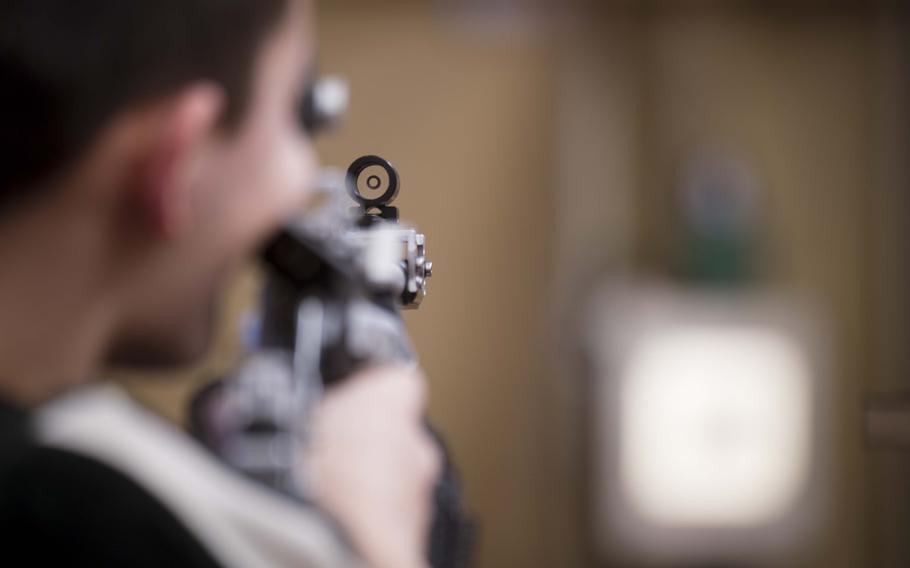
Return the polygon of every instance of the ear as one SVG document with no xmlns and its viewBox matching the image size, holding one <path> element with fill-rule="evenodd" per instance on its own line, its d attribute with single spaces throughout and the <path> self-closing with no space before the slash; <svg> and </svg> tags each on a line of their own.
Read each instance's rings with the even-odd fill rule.
<svg viewBox="0 0 910 568">
<path fill-rule="evenodd" d="M 199 84 L 185 89 L 164 103 L 157 117 L 157 124 L 153 127 L 139 158 L 135 188 L 140 207 L 151 228 L 158 237 L 169 239 L 175 238 L 186 232 L 193 222 L 191 173 L 206 143 L 211 140 L 224 104 L 223 90 L 212 84 Z"/>
</svg>

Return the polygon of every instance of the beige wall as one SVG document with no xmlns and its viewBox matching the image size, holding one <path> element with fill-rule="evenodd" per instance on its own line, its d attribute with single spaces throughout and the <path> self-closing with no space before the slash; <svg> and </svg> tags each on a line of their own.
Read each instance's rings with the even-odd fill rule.
<svg viewBox="0 0 910 568">
<path fill-rule="evenodd" d="M 787 565 L 830 566 L 906 566 L 906 507 L 895 502 L 906 494 L 906 460 L 893 457 L 870 478 L 873 454 L 866 450 L 862 427 L 862 405 L 869 390 L 890 382 L 908 386 L 895 370 L 897 327 L 907 319 L 895 311 L 905 300 L 897 285 L 879 279 L 896 276 L 897 257 L 904 249 L 894 227 L 906 222 L 904 186 L 893 177 L 906 164 L 895 131 L 904 106 L 893 97 L 901 68 L 894 58 L 900 47 L 881 38 L 892 21 L 850 13 L 839 14 L 731 9 L 683 9 L 666 3 L 666 9 L 640 13 L 617 12 L 591 20 L 569 41 L 562 67 L 570 70 L 562 87 L 560 137 L 569 143 L 560 154 L 560 180 L 571 188 L 556 227 L 556 267 L 565 270 L 554 291 L 557 305 L 572 306 L 579 287 L 589 281 L 592 260 L 612 271 L 650 269 L 666 263 L 673 228 L 672 197 L 682 165 L 700 148 L 730 149 L 752 165 L 767 193 L 767 275 L 774 285 L 796 289 L 814 299 L 830 325 L 837 375 L 829 378 L 841 382 L 834 494 L 819 543 L 803 556 L 789 560 Z M 563 442 L 584 436 L 584 423 L 565 408 L 557 411 L 570 426 Z M 577 452 L 564 460 L 569 470 L 584 463 L 584 445 L 574 443 Z M 605 167 L 595 173 L 583 170 L 600 156 Z M 580 409 L 584 390 L 566 396 Z M 889 369 L 887 380 L 876 371 L 882 364 Z M 571 373 L 579 368 L 569 361 L 562 367 Z M 583 491 L 577 516 L 585 515 Z M 601 258 L 590 252 L 600 242 Z M 633 220 L 616 217 L 632 210 Z M 583 470 L 566 478 L 583 478 Z"/>
<path fill-rule="evenodd" d="M 389 4 L 363 6 L 354 13 L 326 3 L 321 14 L 322 71 L 347 75 L 353 88 L 353 106 L 345 127 L 321 146 L 324 161 L 344 166 L 359 154 L 378 153 L 393 161 L 403 178 L 399 205 L 404 216 L 426 232 L 435 272 L 424 307 L 407 318 L 432 388 L 430 415 L 447 436 L 465 482 L 470 507 L 481 521 L 480 566 L 540 566 L 545 550 L 544 529 L 547 456 L 543 440 L 548 427 L 540 413 L 548 352 L 544 341 L 551 223 L 552 59 L 546 46 L 533 36 L 522 35 L 506 40 L 471 33 L 420 8 L 408 9 Z"/>
</svg>

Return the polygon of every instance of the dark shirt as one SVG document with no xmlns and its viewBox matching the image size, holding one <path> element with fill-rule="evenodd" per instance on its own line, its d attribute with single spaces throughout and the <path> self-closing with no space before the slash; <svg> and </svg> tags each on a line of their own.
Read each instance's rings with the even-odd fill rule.
<svg viewBox="0 0 910 568">
<path fill-rule="evenodd" d="M 95 460 L 64 450 L 38 446 L 32 435 L 27 414 L 7 404 L 0 403 L 0 547 L 0 565 L 7 566 L 178 567 L 217 567 L 218 563 L 177 517 L 139 485 L 119 472 Z"/>
</svg>

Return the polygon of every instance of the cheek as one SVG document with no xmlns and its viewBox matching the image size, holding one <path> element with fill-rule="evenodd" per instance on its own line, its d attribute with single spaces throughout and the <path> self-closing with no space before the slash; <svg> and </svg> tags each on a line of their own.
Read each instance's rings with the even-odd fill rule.
<svg viewBox="0 0 910 568">
<path fill-rule="evenodd" d="M 274 131 L 268 142 L 260 145 L 256 153 L 259 157 L 258 177 L 259 181 L 256 191 L 256 199 L 267 224 L 278 222 L 292 215 L 303 207 L 311 193 L 317 167 L 313 147 L 307 138 L 299 132 L 295 125 L 285 123 Z"/>
<path fill-rule="evenodd" d="M 285 214 L 291 214 L 296 210 L 303 207 L 311 194 L 316 175 L 317 163 L 312 145 L 308 139 L 293 128 L 283 133 L 271 157 L 270 176 L 272 180 L 269 191 L 273 194 L 271 198 L 274 204 L 282 208 Z"/>
<path fill-rule="evenodd" d="M 316 175 L 317 165 L 313 148 L 308 139 L 291 128 L 285 127 L 272 132 L 270 136 L 257 137 L 227 159 L 221 174 L 221 187 L 215 189 L 223 214 L 221 218 L 236 238 L 246 241 L 262 239 L 278 225 L 304 206 L 310 194 Z"/>
</svg>

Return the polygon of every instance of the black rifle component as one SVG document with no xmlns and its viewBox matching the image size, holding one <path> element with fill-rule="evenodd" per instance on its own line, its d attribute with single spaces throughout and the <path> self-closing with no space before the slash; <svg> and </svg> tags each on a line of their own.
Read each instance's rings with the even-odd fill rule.
<svg viewBox="0 0 910 568">
<path fill-rule="evenodd" d="M 323 389 L 366 366 L 389 362 L 414 362 L 417 358 L 397 309 L 418 307 L 425 295 L 427 280 L 432 274 L 432 264 L 425 259 L 425 236 L 397 224 L 398 212 L 390 203 L 398 195 L 399 176 L 389 162 L 376 156 L 365 156 L 352 163 L 346 178 L 347 193 L 358 202 L 352 221 L 354 228 L 340 236 L 321 234 L 306 223 L 289 223 L 264 247 L 261 257 L 268 269 L 263 301 L 259 349 L 236 374 L 208 389 L 194 401 L 191 420 L 197 435 L 223 459 L 246 474 L 296 499 L 306 500 L 307 479 L 300 479 L 299 454 L 307 439 L 307 418 Z M 474 535 L 472 523 L 463 514 L 457 478 L 440 439 L 446 467 L 435 489 L 435 510 L 428 554 L 432 568 L 461 568 L 469 566 Z M 378 198 L 358 197 L 357 183 L 364 171 L 376 165 L 385 170 L 389 185 Z M 378 272 L 370 269 L 370 244 L 386 238 L 406 257 Z M 366 181 L 370 190 L 377 183 L 370 178 Z"/>
</svg>

